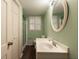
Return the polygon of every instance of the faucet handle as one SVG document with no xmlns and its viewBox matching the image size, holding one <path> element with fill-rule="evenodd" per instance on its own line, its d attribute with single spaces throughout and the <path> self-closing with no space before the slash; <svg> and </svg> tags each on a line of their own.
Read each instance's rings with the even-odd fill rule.
<svg viewBox="0 0 79 59">
<path fill-rule="evenodd" d="M 54 41 L 52 42 L 55 47 L 56 47 L 56 42 Z"/>
<path fill-rule="evenodd" d="M 52 41 L 50 39 L 47 40 Z"/>
</svg>

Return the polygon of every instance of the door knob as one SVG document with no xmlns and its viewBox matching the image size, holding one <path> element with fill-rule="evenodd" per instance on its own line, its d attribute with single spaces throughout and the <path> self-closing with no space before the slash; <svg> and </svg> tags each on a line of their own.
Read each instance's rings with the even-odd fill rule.
<svg viewBox="0 0 79 59">
<path fill-rule="evenodd" d="M 11 45 L 13 45 L 13 42 L 8 42 L 8 46 Z"/>
</svg>

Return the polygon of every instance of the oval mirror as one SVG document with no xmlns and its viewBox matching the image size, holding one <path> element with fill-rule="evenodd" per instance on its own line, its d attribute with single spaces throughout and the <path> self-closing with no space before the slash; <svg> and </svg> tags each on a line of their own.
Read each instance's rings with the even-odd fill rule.
<svg viewBox="0 0 79 59">
<path fill-rule="evenodd" d="M 52 16 L 51 23 L 52 27 L 55 32 L 57 32 L 61 31 L 64 27 L 66 23 L 68 14 L 68 10 L 67 7 L 68 9 L 66 0 L 61 0 L 63 1 L 59 0 L 54 0 L 53 3 L 53 5 Z"/>
</svg>

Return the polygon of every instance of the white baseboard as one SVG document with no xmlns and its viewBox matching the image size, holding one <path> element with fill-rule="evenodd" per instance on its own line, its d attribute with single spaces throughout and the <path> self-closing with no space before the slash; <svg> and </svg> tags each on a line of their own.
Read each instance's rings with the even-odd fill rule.
<svg viewBox="0 0 79 59">
<path fill-rule="evenodd" d="M 23 53 L 25 46 L 26 48 L 26 44 L 24 44 L 24 46 L 22 47 L 22 51 Z"/>
<path fill-rule="evenodd" d="M 22 59 L 24 49 L 26 46 L 26 44 L 24 44 L 23 48 L 22 46 L 22 51 L 20 57 L 20 59 Z"/>
<path fill-rule="evenodd" d="M 26 42 L 22 48 L 22 52 L 23 52 L 25 47 L 27 46 L 25 45 L 33 45 L 33 43 L 29 43 L 27 44 Z"/>
<path fill-rule="evenodd" d="M 29 45 L 34 45 L 32 44 L 26 44 Z"/>
<path fill-rule="evenodd" d="M 22 52 L 20 56 L 20 59 L 22 58 L 24 49 L 26 46 L 27 45 L 34 45 L 32 44 L 26 44 L 26 42 L 22 48 Z"/>
<path fill-rule="evenodd" d="M 23 53 L 21 53 L 20 58 L 21 59 L 22 59 Z"/>
</svg>

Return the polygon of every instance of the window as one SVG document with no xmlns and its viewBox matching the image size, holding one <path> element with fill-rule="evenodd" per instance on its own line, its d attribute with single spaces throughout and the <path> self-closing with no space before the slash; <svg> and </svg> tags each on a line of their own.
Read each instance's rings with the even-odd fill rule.
<svg viewBox="0 0 79 59">
<path fill-rule="evenodd" d="M 36 16 L 32 17 L 29 17 L 29 30 L 38 31 L 36 30 L 41 30 L 41 17 L 40 16 L 34 17 Z"/>
</svg>

